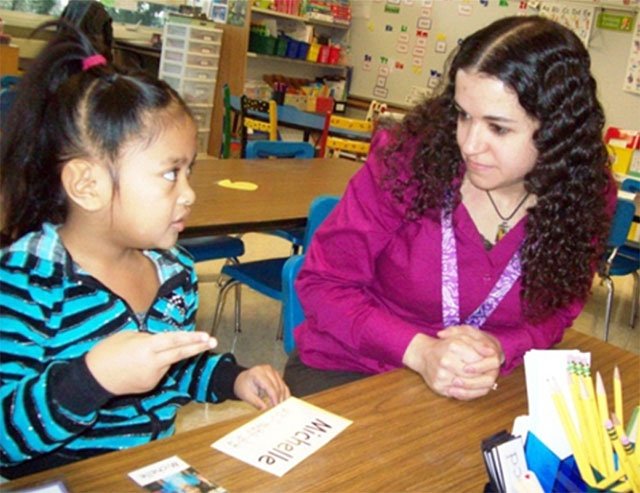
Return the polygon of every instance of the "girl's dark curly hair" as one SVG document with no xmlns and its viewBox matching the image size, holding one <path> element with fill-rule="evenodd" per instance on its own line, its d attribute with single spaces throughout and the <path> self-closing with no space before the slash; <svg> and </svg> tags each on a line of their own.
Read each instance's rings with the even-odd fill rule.
<svg viewBox="0 0 640 493">
<path fill-rule="evenodd" d="M 537 196 L 537 204 L 529 210 L 526 235 L 521 252 L 523 271 L 522 297 L 527 320 L 541 320 L 577 299 L 585 300 L 589 292 L 594 269 L 604 248 L 609 224 L 605 195 L 609 185 L 608 156 L 602 138 L 604 114 L 596 95 L 596 83 L 590 72 L 590 58 L 581 41 L 571 31 L 552 21 L 541 17 L 507 17 L 495 22 L 466 38 L 453 54 L 441 92 L 414 109 L 396 129 L 396 144 L 383 152 L 390 168 L 388 185 L 399 202 L 408 201 L 409 218 L 436 214 L 445 204 L 445 195 L 453 193 L 455 207 L 460 201 L 460 178 L 464 165 L 456 140 L 457 112 L 454 103 L 455 77 L 458 70 L 478 72 L 497 78 L 515 91 L 520 104 L 540 125 L 533 138 L 539 155 L 535 167 L 525 178 L 525 189 Z M 393 159 L 393 153 L 417 142 L 418 151 L 413 156 L 410 179 L 402 178 Z M 403 199 L 408 185 L 416 190 L 411 199 Z"/>
<path fill-rule="evenodd" d="M 0 200 L 2 215 L 0 245 L 5 246 L 25 234 L 40 228 L 43 222 L 63 223 L 68 213 L 66 195 L 61 182 L 61 174 L 64 163 L 75 157 L 103 159 L 108 164 L 117 190 L 117 169 L 114 165 L 124 145 L 136 139 L 144 140 L 153 138 L 178 110 L 190 115 L 188 108 L 175 91 L 164 82 L 143 73 L 127 74 L 111 64 L 101 64 L 83 71 L 83 61 L 98 54 L 90 39 L 76 27 L 64 21 L 59 20 L 43 24 L 38 30 L 56 26 L 58 32 L 34 61 L 18 86 L 18 95 L 11 109 L 0 146 Z"/>
</svg>

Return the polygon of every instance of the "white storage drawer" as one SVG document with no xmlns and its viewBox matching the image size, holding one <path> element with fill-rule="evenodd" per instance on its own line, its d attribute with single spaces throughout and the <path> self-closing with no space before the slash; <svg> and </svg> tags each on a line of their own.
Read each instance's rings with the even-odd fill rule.
<svg viewBox="0 0 640 493">
<path fill-rule="evenodd" d="M 188 43 L 188 51 L 191 53 L 195 53 L 209 56 L 211 55 L 215 55 L 219 56 L 220 52 L 221 44 L 217 43 L 203 42 L 190 40 Z"/>
<path fill-rule="evenodd" d="M 196 40 L 208 42 L 215 42 L 219 43 L 222 38 L 222 30 L 216 29 L 204 29 L 196 27 L 191 27 L 190 33 L 190 37 L 192 40 Z"/>
<path fill-rule="evenodd" d="M 209 130 L 199 130 L 197 137 L 197 151 L 199 154 L 203 153 L 207 153 L 209 141 Z"/>
<path fill-rule="evenodd" d="M 184 73 L 184 77 L 188 79 L 194 79 L 204 81 L 214 82 L 216 80 L 218 68 L 200 67 L 196 67 L 186 66 Z"/>
<path fill-rule="evenodd" d="M 203 54 L 188 53 L 186 57 L 186 64 L 191 66 L 202 67 L 217 68 L 219 60 L 219 56 L 201 55 Z"/>
<path fill-rule="evenodd" d="M 190 108 L 198 129 L 204 129 L 209 130 L 211 121 L 212 111 L 213 107 L 206 105 L 191 105 Z"/>
<path fill-rule="evenodd" d="M 182 89 L 182 96 L 188 104 L 202 104 L 209 105 L 213 103 L 215 84 L 201 82 L 188 80 L 183 80 Z"/>
</svg>

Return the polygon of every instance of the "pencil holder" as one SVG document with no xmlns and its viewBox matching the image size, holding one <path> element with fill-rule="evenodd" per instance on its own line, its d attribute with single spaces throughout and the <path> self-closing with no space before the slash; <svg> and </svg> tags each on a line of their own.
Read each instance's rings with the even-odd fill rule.
<svg viewBox="0 0 640 493">
<path fill-rule="evenodd" d="M 535 473 L 541 485 L 545 492 L 562 493 L 614 491 L 610 489 L 599 489 L 591 487 L 583 480 L 573 455 L 561 460 L 540 440 L 532 433 L 528 433 L 525 445 L 525 454 L 528 468 Z M 599 479 L 601 479 L 600 473 L 594 470 L 594 475 Z M 614 487 L 619 483 L 615 483 Z"/>
</svg>

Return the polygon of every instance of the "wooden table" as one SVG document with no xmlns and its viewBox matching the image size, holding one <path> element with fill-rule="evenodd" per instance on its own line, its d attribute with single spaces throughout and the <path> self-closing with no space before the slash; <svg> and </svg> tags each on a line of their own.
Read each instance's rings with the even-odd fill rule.
<svg viewBox="0 0 640 493">
<path fill-rule="evenodd" d="M 114 492 L 141 491 L 126 475 L 130 471 L 177 454 L 211 480 L 234 492 L 339 492 L 408 491 L 431 492 L 480 492 L 487 479 L 480 451 L 480 440 L 503 429 L 510 430 L 514 418 L 527 412 L 524 372 L 522 366 L 500 381 L 498 390 L 483 398 L 466 403 L 434 395 L 414 372 L 404 369 L 372 377 L 311 396 L 307 400 L 325 409 L 353 420 L 353 424 L 328 444 L 280 478 L 256 469 L 209 447 L 213 442 L 254 417 L 250 415 L 203 427 L 163 440 L 125 451 L 112 453 L 20 479 L 5 485 L 10 490 L 54 479 L 62 479 L 73 492 Z M 626 417 L 640 397 L 639 356 L 570 329 L 560 347 L 592 352 L 592 367 L 601 372 L 606 383 L 609 401 L 613 402 L 611 381 L 614 365 L 618 364 L 622 375 Z"/>
<path fill-rule="evenodd" d="M 362 165 L 349 160 L 324 158 L 305 159 L 256 160 L 230 159 L 225 160 L 209 159 L 198 160 L 191 179 L 197 198 L 182 236 L 186 237 L 213 234 L 249 232 L 304 226 L 312 198 L 322 194 L 342 195 L 349 180 Z M 221 187 L 217 183 L 226 178 L 234 182 L 245 181 L 259 185 L 256 191 L 237 190 Z"/>
</svg>

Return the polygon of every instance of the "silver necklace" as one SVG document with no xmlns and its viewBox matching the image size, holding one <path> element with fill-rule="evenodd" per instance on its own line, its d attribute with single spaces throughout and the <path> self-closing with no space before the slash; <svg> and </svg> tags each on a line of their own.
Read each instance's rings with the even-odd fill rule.
<svg viewBox="0 0 640 493">
<path fill-rule="evenodd" d="M 496 213 L 502 221 L 498 226 L 495 239 L 496 243 L 502 239 L 506 234 L 509 230 L 509 222 L 520 209 L 528 198 L 531 193 L 527 192 L 512 212 L 506 217 L 502 215 L 492 197 L 489 190 L 486 190 L 489 199 Z"/>
</svg>

